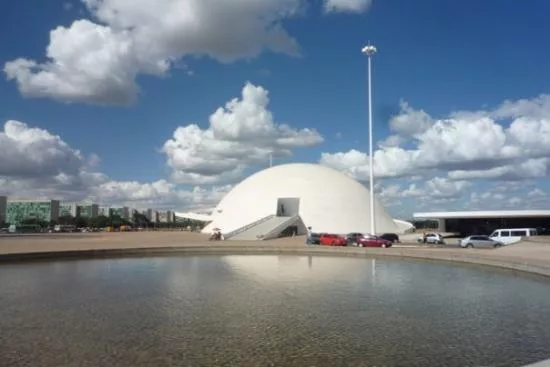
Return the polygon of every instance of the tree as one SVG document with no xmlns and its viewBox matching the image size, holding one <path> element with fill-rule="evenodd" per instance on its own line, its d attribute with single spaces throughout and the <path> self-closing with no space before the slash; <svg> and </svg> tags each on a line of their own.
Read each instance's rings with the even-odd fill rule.
<svg viewBox="0 0 550 367">
<path fill-rule="evenodd" d="M 78 229 L 79 228 L 90 227 L 90 222 L 89 218 L 83 217 L 77 216 L 79 217 L 74 218 L 74 223 Z"/>
<path fill-rule="evenodd" d="M 151 224 L 150 220 L 143 214 L 142 213 L 134 212 L 132 219 L 134 226 L 139 227 L 149 227 Z"/>
<path fill-rule="evenodd" d="M 65 215 L 58 217 L 58 221 L 57 219 L 58 224 L 63 225 L 74 225 L 75 223 L 75 218 L 71 215 Z"/>
<path fill-rule="evenodd" d="M 110 225 L 110 220 L 108 217 L 101 215 L 100 216 L 92 218 L 90 218 L 89 223 L 90 226 L 94 228 L 104 228 Z"/>
<path fill-rule="evenodd" d="M 42 228 L 46 228 L 48 226 L 48 222 L 40 219 L 36 217 L 27 217 L 25 218 L 19 222 L 21 227 L 27 227 L 26 231 L 27 230 L 30 230 Z"/>
<path fill-rule="evenodd" d="M 122 219 L 120 215 L 115 214 L 111 214 L 109 218 L 110 226 L 112 226 L 114 228 L 118 228 L 122 225 L 124 224 Z"/>
</svg>

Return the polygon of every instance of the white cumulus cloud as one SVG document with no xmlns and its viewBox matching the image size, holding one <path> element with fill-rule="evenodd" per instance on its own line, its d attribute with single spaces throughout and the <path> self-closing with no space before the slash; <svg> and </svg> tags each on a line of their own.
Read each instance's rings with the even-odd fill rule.
<svg viewBox="0 0 550 367">
<path fill-rule="evenodd" d="M 187 70 L 186 61 L 188 57 L 208 57 L 222 63 L 229 63 L 243 59 L 252 59 L 265 52 L 270 52 L 299 57 L 301 52 L 299 43 L 285 28 L 285 21 L 302 15 L 309 6 L 307 0 L 136 0 L 81 0 L 87 11 L 87 17 L 74 20 L 69 26 L 61 25 L 51 30 L 44 61 L 20 57 L 5 63 L 4 72 L 8 80 L 14 80 L 22 96 L 38 98 L 50 98 L 58 101 L 107 105 L 127 105 L 135 101 L 141 91 L 135 80 L 140 75 L 166 76 L 175 65 L 184 66 L 186 75 L 194 75 L 193 70 Z M 372 0 L 324 0 L 323 5 L 326 12 L 342 12 L 353 13 L 364 12 L 370 7 Z"/>
<path fill-rule="evenodd" d="M 176 182 L 190 184 L 208 184 L 234 180 L 241 177 L 246 167 L 268 161 L 269 154 L 276 158 L 290 156 L 295 148 L 314 146 L 322 142 L 324 138 L 314 129 L 297 129 L 285 124 L 276 123 L 272 114 L 268 109 L 269 99 L 267 90 L 247 82 L 243 88 L 241 98 L 232 99 L 213 113 L 209 119 L 209 127 L 203 130 L 196 124 L 178 127 L 171 138 L 164 143 L 163 150 L 167 157 L 167 162 L 173 172 L 172 178 Z"/>
<path fill-rule="evenodd" d="M 139 208 L 160 208 L 165 209 L 206 208 L 214 206 L 230 189 L 231 185 L 206 187 L 196 186 L 188 188 L 182 187 L 163 179 L 152 182 L 120 181 L 114 180 L 97 170 L 100 160 L 98 156 L 93 154 L 86 158 L 79 150 L 73 148 L 60 137 L 40 128 L 31 127 L 22 122 L 14 121 L 7 121 L 0 133 L 0 195 L 6 195 L 12 198 L 27 199 L 56 199 L 68 201 L 88 200 L 107 205 L 127 205 Z"/>
<path fill-rule="evenodd" d="M 549 171 L 550 163 L 550 95 L 542 95 L 531 100 L 507 101 L 493 110 L 483 111 L 462 111 L 453 113 L 447 118 L 434 118 L 423 111 L 415 110 L 403 101 L 401 105 L 401 113 L 390 120 L 390 127 L 393 133 L 374 153 L 374 169 L 376 177 L 401 177 L 421 174 L 431 176 L 444 173 L 450 178 L 460 180 L 484 178 L 497 179 L 522 179 L 546 177 Z M 363 152 L 353 149 L 346 152 L 322 153 L 320 163 L 345 171 L 356 178 L 364 179 L 368 178 L 368 156 Z M 503 120 L 510 120 L 509 124 L 502 123 Z M 394 144 L 386 144 L 389 139 Z"/>
<path fill-rule="evenodd" d="M 189 55 L 206 56 L 224 63 L 255 57 L 266 50 L 291 55 L 299 54 L 298 42 L 283 28 L 282 21 L 300 13 L 303 7 L 302 0 L 235 0 L 229 1 L 207 0 L 158 0 L 154 1 L 132 0 L 82 0 L 93 19 L 77 19 L 69 27 L 59 26 L 50 32 L 50 41 L 46 51 L 46 60 L 41 62 L 24 58 L 20 58 L 7 62 L 3 68 L 8 79 L 15 80 L 21 93 L 28 97 L 45 97 L 66 102 L 81 102 L 97 104 L 128 104 L 134 101 L 139 90 L 135 80 L 138 74 L 165 75 L 174 63 Z"/>
<path fill-rule="evenodd" d="M 324 0 L 324 8 L 326 12 L 339 12 L 356 13 L 360 13 L 366 11 L 372 4 L 373 0 Z"/>
</svg>

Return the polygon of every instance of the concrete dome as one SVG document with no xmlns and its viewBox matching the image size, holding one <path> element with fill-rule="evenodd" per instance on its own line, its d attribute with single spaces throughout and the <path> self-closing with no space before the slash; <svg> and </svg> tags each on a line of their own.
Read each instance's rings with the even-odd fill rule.
<svg viewBox="0 0 550 367">
<path fill-rule="evenodd" d="M 331 168 L 315 164 L 296 163 L 275 166 L 256 173 L 241 182 L 222 199 L 212 214 L 212 222 L 202 231 L 206 233 L 217 227 L 224 233 L 229 233 L 268 216 L 277 214 L 281 207 L 286 207 L 286 215 L 299 215 L 305 226 L 311 226 L 314 232 L 325 232 L 343 234 L 351 232 L 361 232 L 366 233 L 370 232 L 369 192 L 362 184 L 342 173 Z M 398 233 L 398 227 L 379 202 L 375 200 L 376 232 L 380 233 L 387 232 Z"/>
</svg>

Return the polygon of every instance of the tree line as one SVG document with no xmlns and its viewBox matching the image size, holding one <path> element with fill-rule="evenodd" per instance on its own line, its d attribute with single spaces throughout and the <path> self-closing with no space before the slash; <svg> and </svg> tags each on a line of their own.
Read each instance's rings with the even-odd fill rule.
<svg viewBox="0 0 550 367">
<path fill-rule="evenodd" d="M 54 227 L 56 225 L 73 225 L 78 228 L 101 228 L 112 227 L 117 230 L 122 226 L 131 226 L 135 228 L 185 228 L 189 227 L 202 229 L 205 225 L 204 222 L 188 219 L 183 219 L 170 223 L 158 223 L 150 221 L 144 214 L 135 212 L 130 219 L 122 218 L 120 215 L 112 214 L 108 216 L 100 215 L 96 217 L 86 217 L 67 215 L 60 216 L 57 220 L 45 221 L 38 218 L 25 218 L 19 221 L 20 225 L 28 227 L 33 227 L 43 229 Z M 9 223 L 0 221 L 0 229 L 9 226 Z"/>
</svg>

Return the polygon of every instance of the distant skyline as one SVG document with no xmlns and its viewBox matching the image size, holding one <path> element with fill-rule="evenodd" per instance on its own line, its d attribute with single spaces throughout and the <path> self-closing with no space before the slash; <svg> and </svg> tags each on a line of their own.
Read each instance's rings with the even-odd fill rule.
<svg viewBox="0 0 550 367">
<path fill-rule="evenodd" d="M 0 194 L 15 198 L 51 198 L 69 202 L 90 201 L 98 204 L 185 211 L 213 207 L 235 184 L 252 173 L 268 167 L 271 153 L 275 164 L 306 162 L 328 165 L 368 184 L 367 77 L 367 60 L 360 49 L 370 41 L 379 50 L 373 59 L 376 194 L 394 217 L 409 218 L 414 211 L 497 209 L 550 209 L 550 73 L 547 65 L 550 3 L 546 0 L 495 2 L 426 0 L 418 3 L 395 0 L 240 0 L 225 3 L 213 0 L 158 0 L 148 4 L 127 0 L 22 0 L 4 4 L 0 13 L 0 59 L 4 74 L 0 81 Z"/>
</svg>

